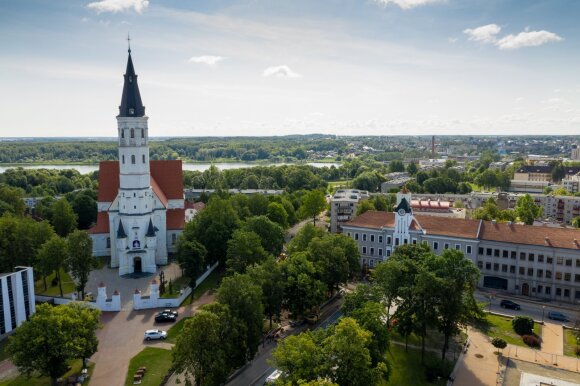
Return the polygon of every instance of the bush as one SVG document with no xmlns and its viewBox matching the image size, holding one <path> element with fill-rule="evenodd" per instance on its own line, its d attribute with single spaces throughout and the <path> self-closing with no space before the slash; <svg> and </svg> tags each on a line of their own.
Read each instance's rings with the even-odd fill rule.
<svg viewBox="0 0 580 386">
<path fill-rule="evenodd" d="M 436 381 L 438 377 L 442 379 L 447 379 L 451 373 L 453 369 L 453 364 L 448 361 L 441 360 L 439 359 L 428 361 L 425 365 L 425 373 L 427 381 L 432 383 Z"/>
<path fill-rule="evenodd" d="M 541 344 L 541 339 L 534 335 L 525 335 L 522 337 L 525 344 L 533 348 L 540 348 Z"/>
<path fill-rule="evenodd" d="M 534 322 L 531 317 L 523 316 L 516 316 L 512 321 L 512 326 L 515 332 L 521 335 L 529 335 L 533 333 Z"/>
<path fill-rule="evenodd" d="M 496 338 L 493 338 L 492 343 L 493 346 L 498 349 L 503 349 L 507 346 L 507 342 L 503 339 L 498 337 L 494 337 Z"/>
</svg>

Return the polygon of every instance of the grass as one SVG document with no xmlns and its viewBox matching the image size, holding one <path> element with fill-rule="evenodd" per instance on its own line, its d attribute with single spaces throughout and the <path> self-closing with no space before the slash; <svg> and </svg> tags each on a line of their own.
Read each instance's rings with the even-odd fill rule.
<svg viewBox="0 0 580 386">
<path fill-rule="evenodd" d="M 22 375 L 20 375 L 15 378 L 7 380 L 0 382 L 0 386 L 51 386 L 51 378 L 44 376 L 32 376 L 31 378 L 27 378 Z M 65 379 L 70 376 L 75 374 L 79 374 L 81 370 L 82 366 L 82 361 L 79 359 L 72 362 L 70 370 L 61 378 Z M 94 364 L 90 363 L 88 369 L 89 381 L 90 381 L 94 368 Z"/>
<path fill-rule="evenodd" d="M 520 335 L 515 332 L 512 327 L 512 318 L 489 314 L 486 314 L 486 320 L 474 326 L 491 338 L 498 337 L 504 339 L 507 343 L 524 347 L 528 347 L 523 341 Z M 533 332 L 536 336 L 541 337 L 541 325 L 535 322 Z"/>
<path fill-rule="evenodd" d="M 60 292 L 59 285 L 51 286 L 51 282 L 55 276 L 54 272 L 47 277 L 47 289 L 48 290 L 44 291 L 44 283 L 42 278 L 35 282 L 35 292 L 37 295 L 54 296 L 60 296 Z M 72 293 L 76 291 L 75 284 L 69 274 L 63 269 L 61 269 L 60 274 L 62 282 L 63 294 Z"/>
<path fill-rule="evenodd" d="M 156 386 L 160 385 L 163 379 L 167 374 L 171 368 L 172 360 L 171 351 L 166 349 L 147 347 L 130 360 L 125 386 L 133 385 L 133 377 L 136 371 L 141 367 L 146 367 L 147 370 L 142 380 L 141 386 Z"/>
<path fill-rule="evenodd" d="M 566 328 L 564 328 L 564 355 L 575 357 L 577 357 L 576 353 L 576 349 L 578 346 L 576 339 L 577 335 L 575 335 L 579 332 Z"/>
<path fill-rule="evenodd" d="M 167 281 L 166 287 L 166 291 L 162 296 L 161 294 L 161 298 L 174 298 L 179 297 L 180 293 L 180 289 L 185 288 L 188 286 L 188 278 L 187 278 L 183 276 L 176 279 L 177 280 L 172 280 L 172 289 L 173 289 L 170 293 L 169 288 L 169 284 Z"/>
<path fill-rule="evenodd" d="M 429 330 L 426 337 L 425 344 L 426 348 L 432 348 L 436 349 L 441 350 L 444 342 L 444 337 L 442 333 L 437 330 Z M 467 337 L 465 333 L 461 332 L 460 334 L 454 337 L 450 341 L 450 349 L 452 349 L 454 344 L 461 346 Z M 411 334 L 407 341 L 408 345 L 421 346 L 421 337 L 415 334 Z M 390 335 L 390 340 L 398 342 L 405 343 L 405 338 L 398 333 L 394 328 Z"/>
<path fill-rule="evenodd" d="M 221 280 L 225 273 L 225 271 L 219 268 L 216 268 L 200 285 L 195 288 L 194 293 L 194 300 L 200 298 L 206 291 L 213 290 L 218 287 L 221 282 Z M 181 306 L 189 305 L 192 303 L 190 295 L 182 302 Z"/>
<path fill-rule="evenodd" d="M 447 379 L 432 383 L 427 381 L 425 373 L 425 367 L 421 362 L 421 351 L 410 348 L 407 353 L 404 348 L 397 345 L 391 345 L 387 354 L 387 359 L 392 366 L 392 370 L 390 378 L 388 382 L 383 382 L 381 386 L 430 386 L 437 385 L 441 386 L 446 385 Z M 430 352 L 426 352 L 426 361 L 435 361 L 439 358 L 437 354 Z"/>
<path fill-rule="evenodd" d="M 190 319 L 190 317 L 186 317 L 181 319 L 177 322 L 167 331 L 167 335 L 166 342 L 175 344 L 177 336 L 179 336 L 184 327 L 185 321 L 189 319 Z"/>
</svg>

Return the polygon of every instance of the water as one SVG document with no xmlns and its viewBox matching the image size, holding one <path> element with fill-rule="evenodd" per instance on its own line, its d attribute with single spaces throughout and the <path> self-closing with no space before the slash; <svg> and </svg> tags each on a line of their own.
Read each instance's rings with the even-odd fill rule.
<svg viewBox="0 0 580 386">
<path fill-rule="evenodd" d="M 82 174 L 87 174 L 98 170 L 98 165 L 70 165 L 65 164 L 59 165 L 44 165 L 40 164 L 36 165 L 12 165 L 0 164 L 0 173 L 4 173 L 8 169 L 12 169 L 17 167 L 21 167 L 24 169 L 49 169 L 53 170 L 76 169 Z M 269 163 L 265 164 L 247 163 L 214 163 L 216 164 L 208 163 L 183 163 L 183 170 L 196 171 L 203 171 L 208 169 L 212 165 L 217 166 L 220 170 L 244 168 L 262 166 L 284 165 L 286 163 Z M 316 167 L 329 167 L 333 166 L 338 167 L 342 164 L 338 163 L 330 163 L 312 162 L 307 164 Z"/>
</svg>

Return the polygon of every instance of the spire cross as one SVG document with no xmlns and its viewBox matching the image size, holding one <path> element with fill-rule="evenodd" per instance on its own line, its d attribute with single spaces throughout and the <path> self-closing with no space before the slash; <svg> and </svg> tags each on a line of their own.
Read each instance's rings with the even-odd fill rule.
<svg viewBox="0 0 580 386">
<path fill-rule="evenodd" d="M 131 39 L 129 33 L 128 34 L 127 40 L 128 42 L 128 52 L 131 53 L 130 43 Z"/>
</svg>

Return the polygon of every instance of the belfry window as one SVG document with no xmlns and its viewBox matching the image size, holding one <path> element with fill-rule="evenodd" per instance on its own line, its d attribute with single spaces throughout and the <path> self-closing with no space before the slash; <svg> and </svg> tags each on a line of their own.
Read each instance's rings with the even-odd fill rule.
<svg viewBox="0 0 580 386">
<path fill-rule="evenodd" d="M 134 134 L 134 130 L 132 127 L 130 130 L 130 138 L 135 138 Z"/>
<path fill-rule="evenodd" d="M 131 155 L 131 163 L 134 164 L 136 163 L 135 159 L 135 155 Z"/>
<path fill-rule="evenodd" d="M 125 138 L 124 129 L 122 129 L 121 132 L 121 138 Z"/>
<path fill-rule="evenodd" d="M 126 156 L 122 155 L 122 164 L 125 164 L 125 157 Z"/>
<path fill-rule="evenodd" d="M 142 156 L 142 163 L 145 164 L 146 160 L 145 162 L 146 158 L 144 154 Z"/>
<path fill-rule="evenodd" d="M 144 138 L 144 129 L 141 129 L 141 138 Z"/>
</svg>

